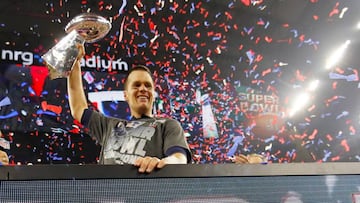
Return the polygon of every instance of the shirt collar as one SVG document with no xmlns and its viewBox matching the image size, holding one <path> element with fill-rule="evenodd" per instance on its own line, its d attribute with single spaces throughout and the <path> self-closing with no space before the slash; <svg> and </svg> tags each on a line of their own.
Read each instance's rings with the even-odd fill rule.
<svg viewBox="0 0 360 203">
<path fill-rule="evenodd" d="M 153 118 L 149 116 L 143 114 L 143 116 L 142 114 L 140 118 L 136 118 L 132 116 L 130 119 L 131 120 L 137 120 L 147 118 Z"/>
</svg>

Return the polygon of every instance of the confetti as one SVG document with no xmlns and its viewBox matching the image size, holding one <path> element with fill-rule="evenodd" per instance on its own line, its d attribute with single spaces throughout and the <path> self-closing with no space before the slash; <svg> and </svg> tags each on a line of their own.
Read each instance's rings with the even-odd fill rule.
<svg viewBox="0 0 360 203">
<path fill-rule="evenodd" d="M 113 27 L 107 36 L 98 42 L 86 44 L 87 55 L 82 63 L 84 84 L 84 89 L 87 93 L 122 90 L 125 76 L 130 67 L 135 64 L 145 64 L 154 71 L 157 95 L 154 108 L 156 116 L 171 116 L 180 121 L 184 129 L 195 163 L 230 163 L 235 155 L 256 153 L 267 157 L 269 162 L 278 163 L 309 161 L 319 162 L 336 161 L 358 161 L 360 156 L 356 149 L 359 142 L 360 114 L 356 104 L 360 85 L 358 71 L 359 64 L 348 59 L 348 63 L 343 62 L 331 70 L 326 70 L 322 61 L 330 48 L 336 44 L 333 35 L 340 40 L 346 40 L 347 26 L 352 27 L 355 1 L 329 1 L 323 2 L 312 0 L 297 22 L 290 21 L 291 13 L 272 13 L 274 6 L 281 6 L 281 1 L 272 5 L 267 1 L 183 1 L 162 1 L 150 2 L 142 0 L 134 2 L 124 0 L 111 3 L 101 1 L 94 5 L 88 2 L 50 1 L 36 4 L 34 12 L 46 16 L 46 25 L 35 16 L 28 16 L 31 21 L 26 30 L 18 28 L 9 21 L 0 20 L 0 28 L 10 30 L 9 34 L 0 31 L 4 43 L 0 46 L 2 60 L 13 65 L 1 64 L 0 79 L 0 127 L 10 144 L 10 160 L 12 164 L 47 163 L 96 163 L 100 146 L 90 138 L 86 128 L 71 117 L 67 98 L 66 79 L 48 80 L 48 73 L 40 56 L 65 35 L 63 29 L 68 21 L 79 13 L 92 11 L 100 14 L 111 20 Z M 102 111 L 109 116 L 129 118 L 129 109 L 123 100 L 89 102 L 90 108 Z M 293 117 L 289 116 L 291 105 L 297 93 L 306 90 L 313 78 L 321 78 L 321 88 L 311 92 L 311 101 Z M 20 3 L 13 9 L 21 11 L 27 6 Z M 310 158 L 301 155 L 300 150 L 305 150 Z"/>
</svg>

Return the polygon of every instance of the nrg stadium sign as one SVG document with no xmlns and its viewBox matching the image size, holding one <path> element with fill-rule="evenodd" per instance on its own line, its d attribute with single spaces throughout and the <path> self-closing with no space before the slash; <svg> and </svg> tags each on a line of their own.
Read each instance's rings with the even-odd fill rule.
<svg viewBox="0 0 360 203">
<path fill-rule="evenodd" d="M 92 55 L 91 57 L 84 57 L 81 61 L 81 66 L 84 67 L 91 69 L 97 69 L 112 71 L 127 71 L 129 70 L 129 66 L 127 62 L 122 60 L 121 58 L 116 60 L 110 60 L 104 59 L 99 56 Z M 13 63 L 22 64 L 23 66 L 38 65 L 43 63 L 43 60 L 42 60 L 40 55 L 28 51 L 10 50 L 6 49 L 2 49 L 1 52 L 1 61 L 11 62 Z"/>
</svg>

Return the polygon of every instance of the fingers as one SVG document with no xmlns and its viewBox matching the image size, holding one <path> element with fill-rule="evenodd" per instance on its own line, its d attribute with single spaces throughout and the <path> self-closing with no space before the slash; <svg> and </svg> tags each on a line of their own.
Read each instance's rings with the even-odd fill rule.
<svg viewBox="0 0 360 203">
<path fill-rule="evenodd" d="M 78 51 L 78 55 L 77 55 L 75 63 L 73 65 L 72 70 L 76 69 L 80 70 L 81 69 L 80 66 L 81 66 L 80 63 L 81 59 L 85 56 L 85 49 L 83 44 L 77 43 L 79 44 L 76 44 Z M 72 72 L 74 72 L 73 70 Z"/>
<path fill-rule="evenodd" d="M 154 169 L 159 167 L 159 165 L 159 163 L 161 163 L 160 165 L 161 166 L 163 167 L 161 162 L 160 161 L 160 159 L 155 157 L 142 157 L 137 159 L 134 164 L 135 166 L 139 167 L 138 171 L 141 173 L 151 173 Z"/>
<path fill-rule="evenodd" d="M 242 154 L 241 154 L 237 156 L 236 155 L 234 162 L 240 164 L 245 163 L 249 163 L 248 157 Z"/>
<path fill-rule="evenodd" d="M 3 159 L 0 163 L 2 163 L 2 165 L 8 165 L 9 164 L 9 160 L 7 159 Z"/>
<path fill-rule="evenodd" d="M 79 60 L 85 56 L 85 49 L 83 44 L 78 43 L 77 46 L 79 52 L 78 53 L 77 60 Z"/>
<path fill-rule="evenodd" d="M 265 163 L 267 162 L 266 158 L 260 155 L 256 154 L 252 154 L 245 156 L 247 155 L 240 154 L 242 155 L 235 156 L 234 161 L 236 163 L 240 164 L 247 163 L 254 164 L 261 163 Z"/>
<path fill-rule="evenodd" d="M 265 157 L 257 154 L 252 154 L 248 155 L 249 164 L 250 163 L 266 163 L 267 161 Z"/>
<path fill-rule="evenodd" d="M 168 164 L 166 158 L 165 159 L 161 159 L 158 164 L 157 167 L 158 169 L 159 167 L 159 169 L 164 167 L 164 166 Z"/>
<path fill-rule="evenodd" d="M 187 159 L 185 155 L 181 153 L 175 153 L 170 156 L 164 158 L 160 160 L 159 158 L 155 157 L 147 157 L 139 158 L 135 161 L 134 165 L 140 168 L 137 170 L 141 173 L 147 172 L 148 173 L 152 172 L 155 168 L 156 168 L 160 169 L 169 164 L 185 164 L 187 163 Z"/>
<path fill-rule="evenodd" d="M 9 164 L 9 160 L 7 155 L 4 151 L 0 151 L 0 163 L 3 165 L 8 165 Z"/>
</svg>

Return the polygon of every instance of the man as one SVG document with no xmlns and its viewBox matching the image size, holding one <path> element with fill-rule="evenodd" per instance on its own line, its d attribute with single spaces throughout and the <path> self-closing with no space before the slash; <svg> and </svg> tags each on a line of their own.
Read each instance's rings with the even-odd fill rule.
<svg viewBox="0 0 360 203">
<path fill-rule="evenodd" d="M 149 173 L 158 168 L 162 168 L 168 164 L 185 164 L 191 162 L 191 154 L 185 138 L 183 130 L 180 125 L 176 120 L 167 118 L 155 118 L 152 113 L 155 92 L 153 79 L 148 68 L 144 66 L 135 66 L 129 73 L 124 86 L 124 96 L 129 105 L 131 113 L 132 119 L 128 121 L 120 119 L 106 117 L 98 112 L 89 110 L 83 87 L 81 75 L 80 60 L 85 54 L 84 46 L 79 45 L 79 56 L 74 65 L 68 79 L 68 89 L 70 109 L 73 117 L 89 128 L 91 134 L 102 146 L 99 163 L 104 164 L 133 164 L 138 167 L 139 173 Z"/>
</svg>

